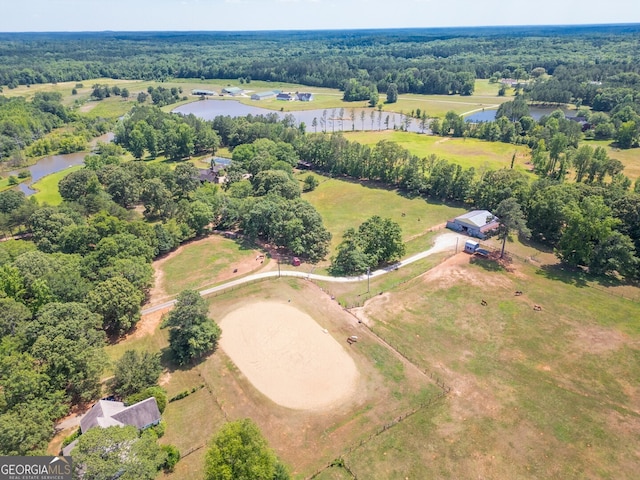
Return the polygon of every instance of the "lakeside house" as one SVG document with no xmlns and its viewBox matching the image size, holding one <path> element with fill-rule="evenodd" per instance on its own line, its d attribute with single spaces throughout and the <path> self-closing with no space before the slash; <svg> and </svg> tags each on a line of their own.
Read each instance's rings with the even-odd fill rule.
<svg viewBox="0 0 640 480">
<path fill-rule="evenodd" d="M 233 96 L 239 96 L 243 94 L 244 94 L 244 90 L 238 87 L 226 87 L 222 89 L 222 94 L 227 94 Z"/>
<path fill-rule="evenodd" d="M 313 97 L 314 98 L 312 93 L 297 93 L 296 95 L 296 99 L 299 101 L 304 102 L 308 102 L 313 101 Z"/>
<path fill-rule="evenodd" d="M 216 96 L 217 94 L 215 91 L 198 89 L 193 89 L 191 92 L 192 95 L 197 96 Z"/>
<path fill-rule="evenodd" d="M 264 100 L 276 97 L 280 92 L 278 91 L 266 91 L 268 92 L 263 92 L 255 93 L 251 95 L 251 99 L 257 101 Z"/>
</svg>

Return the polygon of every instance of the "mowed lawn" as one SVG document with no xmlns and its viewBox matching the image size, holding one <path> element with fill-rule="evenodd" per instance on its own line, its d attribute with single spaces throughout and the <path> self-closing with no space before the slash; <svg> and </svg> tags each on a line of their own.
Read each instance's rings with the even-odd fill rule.
<svg viewBox="0 0 640 480">
<path fill-rule="evenodd" d="M 377 185 L 326 177 L 315 174 L 321 183 L 313 192 L 304 193 L 302 198 L 310 202 L 321 215 L 325 226 L 332 234 L 332 250 L 341 242 L 343 233 L 349 228 L 356 228 L 367 219 L 375 215 L 392 219 L 401 226 L 404 241 L 411 243 L 407 246 L 408 254 L 427 249 L 430 245 L 425 242 L 418 243 L 410 241 L 425 235 L 432 228 L 467 211 L 463 208 L 439 203 L 431 203 L 422 198 L 409 198 L 402 195 L 396 190 L 382 188 Z M 310 173 L 304 172 L 297 177 L 301 180 Z"/>
<path fill-rule="evenodd" d="M 358 478 L 404 479 L 408 478 L 637 479 L 640 435 L 640 304 L 585 285 L 553 265 L 541 269 L 529 263 L 517 263 L 511 273 L 486 262 L 472 263 L 460 253 L 424 275 L 370 301 L 364 309 L 373 329 L 422 367 L 435 370 L 452 389 L 448 401 L 433 411 L 421 412 L 344 458 Z"/>
<path fill-rule="evenodd" d="M 514 168 L 524 171 L 530 171 L 531 166 L 526 164 L 530 159 L 529 147 L 513 145 L 499 142 L 490 142 L 478 139 L 442 137 L 390 130 L 379 132 L 350 132 L 345 135 L 347 139 L 365 144 L 373 145 L 383 140 L 395 142 L 420 158 L 433 154 L 450 162 L 459 164 L 464 168 L 474 167 L 477 172 L 487 169 L 509 168 L 514 152 L 516 156 Z"/>
<path fill-rule="evenodd" d="M 158 266 L 162 271 L 161 285 L 168 295 L 176 295 L 186 289 L 199 289 L 216 282 L 233 276 L 233 270 L 237 270 L 236 274 L 241 275 L 259 267 L 260 263 L 255 260 L 256 251 L 251 248 L 247 248 L 235 241 L 218 236 L 211 236 L 205 239 L 184 245 Z"/>
<path fill-rule="evenodd" d="M 60 181 L 72 172 L 77 171 L 85 167 L 82 165 L 76 165 L 50 175 L 45 176 L 33 184 L 32 188 L 38 191 L 32 196 L 41 204 L 47 204 L 53 206 L 59 205 L 62 201 L 62 198 L 59 192 L 58 186 Z"/>
</svg>

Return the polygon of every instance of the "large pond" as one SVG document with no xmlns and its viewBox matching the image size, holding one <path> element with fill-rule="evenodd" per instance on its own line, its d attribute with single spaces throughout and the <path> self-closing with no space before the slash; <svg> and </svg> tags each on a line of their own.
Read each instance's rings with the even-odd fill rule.
<svg viewBox="0 0 640 480">
<path fill-rule="evenodd" d="M 403 124 L 405 116 L 397 113 L 381 111 L 370 108 L 319 109 L 302 111 L 281 112 L 242 103 L 236 100 L 223 100 L 209 99 L 186 104 L 176 108 L 172 112 L 186 115 L 191 114 L 206 120 L 211 120 L 217 116 L 226 116 L 237 117 L 249 115 L 263 115 L 276 114 L 280 119 L 284 119 L 285 115 L 292 115 L 297 125 L 304 121 L 307 132 L 322 131 L 331 132 L 361 130 L 373 130 L 400 129 Z M 421 132 L 420 123 L 417 119 L 412 119 L 408 131 Z M 318 127 L 312 127 L 315 118 Z M 355 121 L 350 118 L 353 112 Z"/>
<path fill-rule="evenodd" d="M 44 157 L 35 164 L 31 166 L 9 172 L 9 175 L 17 176 L 22 171 L 28 170 L 31 175 L 28 180 L 19 184 L 18 188 L 28 196 L 37 192 L 30 186 L 34 183 L 46 176 L 60 171 L 70 167 L 83 164 L 87 152 L 76 152 L 76 153 L 52 155 Z M 96 138 L 91 141 L 90 146 L 92 148 L 99 142 L 107 143 L 113 140 L 114 134 L 110 132 Z"/>
<path fill-rule="evenodd" d="M 496 119 L 497 109 L 488 109 L 486 110 L 479 111 L 465 117 L 465 121 L 474 123 L 492 121 Z M 558 107 L 530 107 L 529 109 L 531 117 L 538 121 L 542 116 L 549 115 L 558 109 L 563 111 L 567 115 L 571 115 L 572 111 L 566 108 Z"/>
</svg>

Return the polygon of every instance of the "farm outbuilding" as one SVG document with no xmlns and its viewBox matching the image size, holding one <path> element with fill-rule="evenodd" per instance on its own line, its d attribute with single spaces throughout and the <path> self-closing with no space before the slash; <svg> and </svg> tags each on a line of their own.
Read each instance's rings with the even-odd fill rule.
<svg viewBox="0 0 640 480">
<path fill-rule="evenodd" d="M 252 94 L 251 97 L 252 100 L 256 100 L 258 101 L 276 97 L 276 96 L 278 92 L 272 91 L 268 91 L 266 92 L 261 92 Z"/>
<path fill-rule="evenodd" d="M 226 87 L 222 89 L 222 93 L 234 96 L 242 95 L 244 92 L 244 90 L 238 87 Z"/>
<path fill-rule="evenodd" d="M 463 233 L 476 238 L 485 239 L 488 233 L 498 228 L 499 225 L 498 220 L 492 213 L 486 210 L 474 210 L 447 222 L 447 228 Z"/>
<path fill-rule="evenodd" d="M 213 96 L 217 95 L 215 91 L 198 89 L 191 90 L 191 94 L 195 96 Z"/>
</svg>

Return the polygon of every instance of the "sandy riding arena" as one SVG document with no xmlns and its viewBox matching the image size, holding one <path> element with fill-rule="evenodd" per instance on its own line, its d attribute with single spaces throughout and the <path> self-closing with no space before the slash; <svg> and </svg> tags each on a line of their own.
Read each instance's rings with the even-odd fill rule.
<svg viewBox="0 0 640 480">
<path fill-rule="evenodd" d="M 220 324 L 222 331 L 220 346 L 255 387 L 277 404 L 290 408 L 307 410 L 328 408 L 348 398 L 355 392 L 358 374 L 355 363 L 346 351 L 330 334 L 325 332 L 310 316 L 285 303 L 262 301 L 243 306 L 224 317 Z"/>
</svg>

